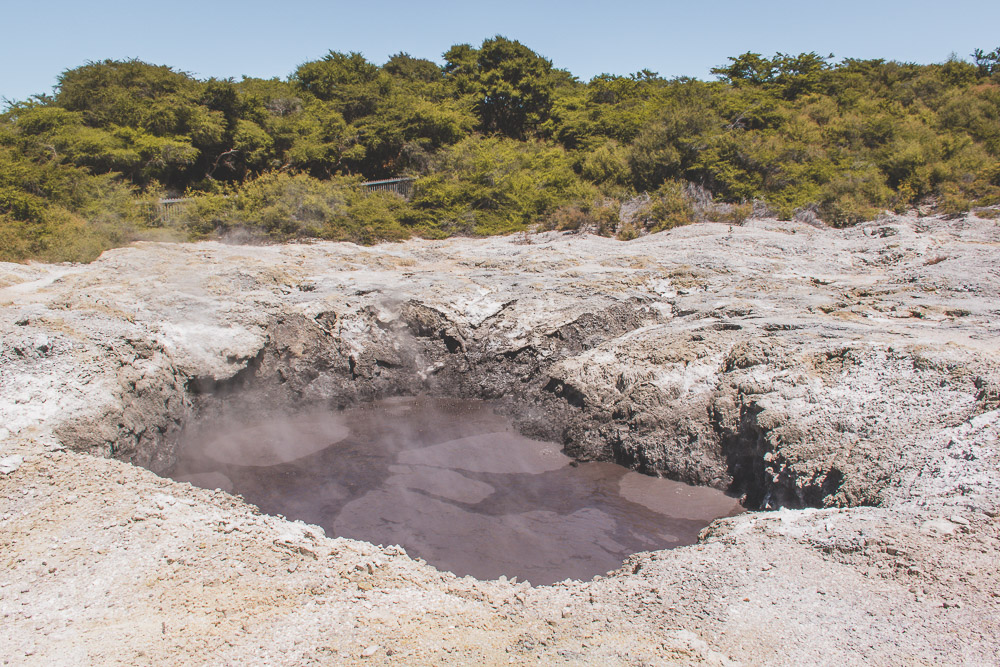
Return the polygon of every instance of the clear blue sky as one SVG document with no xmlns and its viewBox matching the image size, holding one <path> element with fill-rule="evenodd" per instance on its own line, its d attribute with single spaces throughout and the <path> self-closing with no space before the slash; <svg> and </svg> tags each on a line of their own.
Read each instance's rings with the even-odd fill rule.
<svg viewBox="0 0 1000 667">
<path fill-rule="evenodd" d="M 843 57 L 880 58 L 923 63 L 942 62 L 953 52 L 966 59 L 975 47 L 991 50 L 1000 45 L 1000 2 L 987 0 L 840 1 L 819 3 L 807 0 L 767 2 L 716 0 L 660 1 L 620 0 L 561 2 L 510 0 L 486 3 L 444 0 L 356 2 L 185 0 L 151 3 L 138 0 L 0 0 L 0 97 L 13 100 L 51 91 L 59 72 L 93 60 L 135 58 L 188 71 L 200 77 L 287 76 L 300 63 L 323 56 L 328 50 L 359 51 L 376 64 L 401 51 L 438 61 L 449 45 L 465 42 L 476 44 L 498 33 L 519 40 L 584 80 L 603 72 L 623 74 L 647 68 L 666 76 L 710 77 L 709 68 L 726 63 L 726 57 L 747 51 L 796 53 L 811 51 Z"/>
</svg>

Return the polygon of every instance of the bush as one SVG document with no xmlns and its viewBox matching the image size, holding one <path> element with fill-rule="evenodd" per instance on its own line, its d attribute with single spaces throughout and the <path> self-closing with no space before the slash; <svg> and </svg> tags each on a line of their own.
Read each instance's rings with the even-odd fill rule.
<svg viewBox="0 0 1000 667">
<path fill-rule="evenodd" d="M 649 231 L 657 232 L 692 223 L 695 219 L 695 211 L 693 203 L 685 190 L 684 185 L 676 181 L 667 181 L 654 194 L 648 207 L 645 211 L 643 217 Z"/>
<path fill-rule="evenodd" d="M 562 206 L 552 213 L 543 225 L 544 229 L 552 229 L 560 231 L 574 231 L 585 230 L 596 226 L 596 221 L 585 211 L 578 205 Z"/>
<path fill-rule="evenodd" d="M 835 226 L 842 227 L 873 219 L 891 200 L 892 192 L 885 184 L 883 175 L 871 166 L 861 166 L 856 169 L 845 172 L 832 180 L 823 187 L 819 208 L 822 219 L 826 222 Z"/>
<path fill-rule="evenodd" d="M 387 192 L 371 192 L 359 187 L 357 179 L 346 178 L 322 180 L 307 175 L 278 172 L 266 174 L 241 186 L 210 193 L 188 192 L 188 198 L 172 216 L 192 238 L 225 237 L 237 232 L 247 237 L 270 241 L 285 241 L 302 238 L 318 238 L 367 244 L 404 239 L 422 231 L 419 220 L 408 203 L 397 195 Z"/>
<path fill-rule="evenodd" d="M 974 52 L 974 63 L 953 59 L 934 65 L 851 59 L 836 62 L 815 53 L 736 56 L 715 70 L 719 80 L 665 79 L 646 69 L 626 76 L 603 74 L 584 84 L 522 44 L 497 36 L 479 46 L 457 45 L 445 53 L 445 67 L 400 53 L 381 66 L 356 53 L 336 53 L 300 66 L 290 79 L 201 80 L 174 69 L 133 60 L 90 63 L 62 73 L 54 95 L 10 104 L 0 118 L 0 215 L 5 257 L 78 258 L 149 235 L 202 238 L 238 229 L 271 241 L 315 236 L 370 242 L 416 234 L 432 237 L 508 233 L 532 228 L 585 229 L 627 237 L 703 220 L 738 223 L 751 213 L 750 201 L 785 219 L 806 211 L 836 225 L 851 225 L 888 208 L 901 212 L 932 201 L 949 216 L 1000 202 L 1000 85 L 996 50 Z M 411 202 L 354 188 L 356 181 L 406 175 L 420 176 Z M 168 227 L 154 214 L 164 190 L 189 193 L 193 201 L 173 207 Z M 636 192 L 653 193 L 640 206 Z"/>
<path fill-rule="evenodd" d="M 122 239 L 105 230 L 92 227 L 84 219 L 62 208 L 48 207 L 40 218 L 28 221 L 16 219 L 0 213 L 0 260 L 17 262 L 31 259 L 49 262 L 89 262 L 95 259 L 105 250 L 122 244 Z"/>
<path fill-rule="evenodd" d="M 937 202 L 937 208 L 938 212 L 948 217 L 958 217 L 970 211 L 974 203 L 972 199 L 966 195 L 959 189 L 952 186 L 943 188 Z"/>
<path fill-rule="evenodd" d="M 472 220 L 472 232 L 482 235 L 521 231 L 562 206 L 592 200 L 595 189 L 583 182 L 573 170 L 570 158 L 563 149 L 538 142 L 519 142 L 514 140 L 479 136 L 472 137 L 442 151 L 431 176 L 418 181 L 412 204 L 417 211 L 426 215 L 432 227 L 444 228 L 456 220 Z"/>
</svg>

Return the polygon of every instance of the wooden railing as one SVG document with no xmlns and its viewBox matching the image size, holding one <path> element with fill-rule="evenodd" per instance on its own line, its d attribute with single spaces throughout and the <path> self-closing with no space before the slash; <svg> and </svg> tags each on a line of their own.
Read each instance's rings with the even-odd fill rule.
<svg viewBox="0 0 1000 667">
<path fill-rule="evenodd" d="M 144 212 L 150 224 L 157 226 L 169 225 L 171 221 L 171 213 L 178 205 L 192 200 L 192 198 L 164 198 L 154 201 L 140 201 L 138 204 Z"/>
<path fill-rule="evenodd" d="M 412 196 L 415 178 L 405 177 L 407 178 L 400 178 L 366 182 L 358 184 L 358 187 L 362 187 L 370 191 L 384 191 L 393 192 L 408 199 Z"/>
</svg>

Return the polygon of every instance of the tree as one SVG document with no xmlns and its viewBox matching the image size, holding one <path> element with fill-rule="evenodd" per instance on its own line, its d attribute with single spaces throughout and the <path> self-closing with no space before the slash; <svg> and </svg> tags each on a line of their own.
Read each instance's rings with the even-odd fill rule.
<svg viewBox="0 0 1000 667">
<path fill-rule="evenodd" d="M 321 60 L 308 62 L 300 66 L 292 77 L 303 90 L 322 100 L 334 103 L 347 122 L 351 122 L 356 119 L 369 114 L 375 109 L 381 96 L 388 92 L 390 85 L 390 78 L 375 65 L 369 62 L 358 52 L 343 53 L 331 51 Z"/>
<path fill-rule="evenodd" d="M 548 116 L 551 106 L 552 84 L 550 77 L 552 64 L 521 43 L 498 36 L 483 42 L 477 60 L 480 97 L 477 103 L 477 110 L 483 129 L 488 132 L 498 132 L 513 138 L 523 138 L 528 131 L 539 124 Z"/>
<path fill-rule="evenodd" d="M 727 67 L 713 68 L 709 71 L 718 76 L 723 80 L 735 86 L 748 85 L 763 85 L 771 82 L 775 75 L 775 66 L 771 59 L 763 57 L 759 53 L 747 52 L 735 57 L 728 57 L 730 63 Z"/>
<path fill-rule="evenodd" d="M 483 41 L 478 51 L 465 44 L 453 47 L 445 55 L 447 62 L 444 71 L 459 92 L 468 91 L 474 96 L 474 107 L 482 132 L 502 134 L 512 138 L 523 139 L 550 115 L 554 83 L 552 63 L 519 42 L 499 36 Z"/>
<path fill-rule="evenodd" d="M 710 71 L 735 87 L 751 86 L 774 90 L 787 99 L 794 99 L 801 95 L 817 90 L 821 82 L 821 74 L 830 68 L 827 61 L 833 58 L 833 54 L 823 57 L 814 52 L 793 55 L 777 52 L 773 58 L 766 58 L 756 53 L 748 52 L 736 57 L 729 57 L 730 63 L 727 67 L 714 68 Z"/>
<path fill-rule="evenodd" d="M 451 47 L 443 55 L 446 63 L 442 70 L 450 87 L 458 97 L 469 94 L 474 94 L 478 91 L 477 80 L 477 59 L 478 51 L 469 44 L 459 44 Z"/>
<path fill-rule="evenodd" d="M 972 55 L 974 62 L 981 77 L 989 77 L 996 73 L 1000 73 L 1000 46 L 991 52 L 987 53 L 982 50 L 977 48 Z"/>
<path fill-rule="evenodd" d="M 393 76 L 408 81 L 416 81 L 428 83 L 442 80 L 444 75 L 440 67 L 430 60 L 415 58 L 404 52 L 392 55 L 383 67 L 384 71 Z"/>
<path fill-rule="evenodd" d="M 133 59 L 123 61 L 107 60 L 100 62 L 90 62 L 83 66 L 63 72 L 59 77 L 54 104 L 69 110 L 82 112 L 86 124 L 97 127 L 112 125 L 139 127 L 160 135 L 186 132 L 185 121 L 192 107 L 196 105 L 201 84 L 187 74 L 165 66 L 157 66 Z"/>
<path fill-rule="evenodd" d="M 785 54 L 778 52 L 772 60 L 777 73 L 775 77 L 775 82 L 783 97 L 790 100 L 805 94 L 817 91 L 822 83 L 822 74 L 830 67 L 827 61 L 834 58 L 833 53 L 823 58 L 814 52 L 802 53 L 797 55 Z"/>
<path fill-rule="evenodd" d="M 291 144 L 285 153 L 285 159 L 288 164 L 296 168 L 305 170 L 318 177 L 329 177 L 340 171 L 343 156 L 351 150 L 348 126 L 343 117 L 331 104 L 313 99 L 302 113 L 284 123 L 287 134 L 285 140 L 291 140 Z"/>
</svg>

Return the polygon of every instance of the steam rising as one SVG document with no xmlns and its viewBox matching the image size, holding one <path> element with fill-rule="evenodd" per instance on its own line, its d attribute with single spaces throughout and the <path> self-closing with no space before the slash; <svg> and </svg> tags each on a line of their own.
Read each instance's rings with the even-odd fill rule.
<svg viewBox="0 0 1000 667">
<path fill-rule="evenodd" d="M 325 412 L 311 412 L 288 416 L 272 417 L 269 421 L 244 428 L 225 432 L 206 444 L 202 453 L 220 463 L 243 466 L 268 467 L 297 460 L 336 444 L 348 436 L 351 432 L 336 415 Z"/>
</svg>

